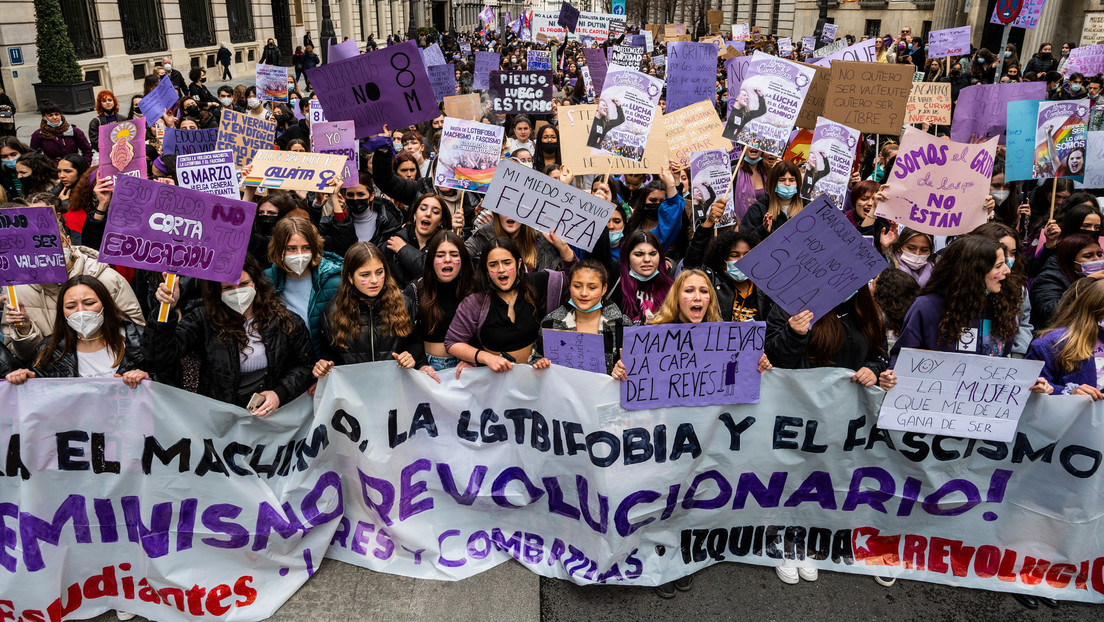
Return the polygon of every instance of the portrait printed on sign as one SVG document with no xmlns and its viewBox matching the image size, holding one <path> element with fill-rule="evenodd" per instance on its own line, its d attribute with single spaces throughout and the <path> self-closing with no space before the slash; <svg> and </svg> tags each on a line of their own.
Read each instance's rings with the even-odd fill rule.
<svg viewBox="0 0 1104 622">
<path fill-rule="evenodd" d="M 850 173 L 859 137 L 858 131 L 820 117 L 818 121 L 804 166 L 800 196 L 809 202 L 826 193 L 836 207 L 842 209 L 844 199 L 850 179 Z"/>
<path fill-rule="evenodd" d="M 1040 102 L 1035 141 L 1035 162 L 1033 173 L 1035 179 L 1058 177 L 1083 178 L 1085 170 L 1085 157 L 1087 142 L 1087 121 L 1089 104 L 1088 100 L 1078 100 L 1059 102 Z"/>
<path fill-rule="evenodd" d="M 815 70 L 792 62 L 764 55 L 756 54 L 749 64 L 747 73 L 739 88 L 725 127 L 724 136 L 740 144 L 778 156 L 782 155 L 789 141 L 789 137 L 812 81 Z"/>
<path fill-rule="evenodd" d="M 587 145 L 605 152 L 636 161 L 642 160 L 651 125 L 657 113 L 658 102 L 663 85 L 662 81 L 642 73 L 613 65 L 608 72 L 597 104 L 597 108 Z"/>
</svg>

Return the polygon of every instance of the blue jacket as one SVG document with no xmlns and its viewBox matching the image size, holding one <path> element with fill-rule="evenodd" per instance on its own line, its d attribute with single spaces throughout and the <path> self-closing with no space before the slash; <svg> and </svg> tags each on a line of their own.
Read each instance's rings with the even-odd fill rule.
<svg viewBox="0 0 1104 622">
<path fill-rule="evenodd" d="M 332 253 L 324 252 L 322 259 L 318 266 L 312 268 L 312 289 L 308 307 L 309 320 L 307 323 L 311 344 L 316 355 L 320 355 L 322 351 L 321 321 L 323 313 L 327 305 L 335 296 L 341 282 L 341 274 L 343 259 Z M 283 293 L 287 276 L 286 272 L 272 265 L 265 272 L 265 276 L 273 285 L 278 295 Z"/>
<path fill-rule="evenodd" d="M 678 235 L 685 204 L 683 198 L 676 193 L 673 197 L 665 197 L 659 207 L 659 216 L 657 226 L 651 230 L 661 242 L 665 253 L 670 250 Z"/>
<path fill-rule="evenodd" d="M 989 336 L 989 324 L 991 316 L 987 309 L 982 320 L 975 321 L 956 344 L 946 344 L 938 339 L 939 326 L 944 310 L 943 295 L 938 292 L 917 297 L 906 314 L 902 331 L 891 351 L 890 370 L 895 366 L 897 355 L 903 347 L 933 351 L 966 353 L 1002 357 L 1011 356 L 1013 340 L 1002 341 L 998 338 Z"/>
<path fill-rule="evenodd" d="M 1058 357 L 1061 347 L 1057 342 L 1068 332 L 1068 328 L 1058 328 L 1035 340 L 1031 344 L 1025 357 L 1027 359 L 1044 361 L 1044 366 L 1039 376 L 1047 379 L 1055 388 L 1057 394 L 1064 387 L 1071 384 L 1077 386 L 1084 384 L 1096 387 L 1098 381 L 1095 360 L 1092 356 L 1086 359 L 1071 372 L 1063 373 L 1058 362 Z"/>
</svg>

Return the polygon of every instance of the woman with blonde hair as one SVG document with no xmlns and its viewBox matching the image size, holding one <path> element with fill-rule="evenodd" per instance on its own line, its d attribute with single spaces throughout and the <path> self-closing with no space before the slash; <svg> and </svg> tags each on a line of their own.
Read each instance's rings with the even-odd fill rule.
<svg viewBox="0 0 1104 622">
<path fill-rule="evenodd" d="M 1064 394 L 1089 395 L 1094 401 L 1104 399 L 1100 372 L 1104 365 L 1104 279 L 1094 278 L 1077 279 L 1062 298 L 1050 327 L 1039 333 L 1039 337 L 1032 342 L 1025 358 L 1045 361 L 1040 375 Z"/>
</svg>

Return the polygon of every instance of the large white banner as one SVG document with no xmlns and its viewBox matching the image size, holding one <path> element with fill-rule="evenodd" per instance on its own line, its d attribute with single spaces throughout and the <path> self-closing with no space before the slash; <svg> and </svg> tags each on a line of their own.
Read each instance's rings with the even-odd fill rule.
<svg viewBox="0 0 1104 622">
<path fill-rule="evenodd" d="M 562 42 L 566 37 L 571 40 L 580 41 L 583 36 L 593 37 L 594 41 L 600 43 L 608 40 L 610 22 L 623 19 L 625 17 L 612 14 L 585 12 L 580 13 L 579 19 L 574 33 L 569 33 L 565 27 L 558 25 L 559 11 L 544 11 L 534 10 L 532 21 L 532 32 L 534 37 L 539 34 L 544 34 L 550 38 L 555 38 Z"/>
<path fill-rule="evenodd" d="M 306 580 L 332 539 L 327 556 L 383 572 L 435 579 L 461 579 L 513 558 L 540 575 L 587 583 L 658 585 L 723 560 L 774 566 L 783 559 L 810 558 L 818 568 L 1104 603 L 1104 555 L 1101 532 L 1104 498 L 1096 491 L 1104 410 L 1084 397 L 1032 396 L 1010 443 L 884 431 L 874 427 L 883 392 L 851 383 L 848 370 L 769 371 L 763 376 L 760 404 L 633 411 L 619 408 L 619 385 L 607 376 L 558 367 L 538 372 L 522 365 L 503 375 L 476 368 L 437 383 L 420 373 L 377 363 L 338 368 L 318 387 L 313 414 L 303 399 L 262 420 L 203 398 L 147 383 L 134 392 L 115 381 L 33 380 L 21 387 L 0 385 L 0 586 L 0 616 L 61 620 L 119 608 L 160 620 L 266 618 Z"/>
</svg>

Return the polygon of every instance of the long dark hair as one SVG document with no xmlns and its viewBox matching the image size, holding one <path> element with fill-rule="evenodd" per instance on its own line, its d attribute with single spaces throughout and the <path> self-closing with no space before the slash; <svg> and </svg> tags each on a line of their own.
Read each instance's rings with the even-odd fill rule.
<svg viewBox="0 0 1104 622">
<path fill-rule="evenodd" d="M 1074 265 L 1077 254 L 1087 247 L 1100 244 L 1098 240 L 1084 234 L 1076 233 L 1062 238 L 1059 242 L 1055 251 L 1056 259 L 1060 271 L 1072 284 L 1081 274 Z"/>
<path fill-rule="evenodd" d="M 53 332 L 47 345 L 39 354 L 34 363 L 35 367 L 40 367 L 54 363 L 73 350 L 80 336 L 68 325 L 64 310 L 64 298 L 67 291 L 79 285 L 88 286 L 100 300 L 104 319 L 101 331 L 106 344 L 115 357 L 113 365 L 117 366 L 122 362 L 125 352 L 125 339 L 121 329 L 125 318 L 108 291 L 99 279 L 91 275 L 83 274 L 72 277 L 65 282 L 58 294 L 57 298 Z"/>
<path fill-rule="evenodd" d="M 538 312 L 543 313 L 542 307 L 538 302 L 545 296 L 539 296 L 535 289 L 529 281 L 521 253 L 516 243 L 511 239 L 504 237 L 496 237 L 488 242 L 480 256 L 478 268 L 477 291 L 487 295 L 497 295 L 501 290 L 491 282 L 488 269 L 489 255 L 494 249 L 504 249 L 516 260 L 516 277 L 515 287 Z"/>
<path fill-rule="evenodd" d="M 886 330 L 897 334 L 901 333 L 907 312 L 922 289 L 916 279 L 898 268 L 888 267 L 878 275 L 874 295 L 874 299 L 883 313 Z"/>
<path fill-rule="evenodd" d="M 1091 214 L 1101 215 L 1096 203 L 1095 197 L 1086 193 L 1077 193 L 1070 196 L 1064 204 L 1058 221 L 1060 226 L 1062 236 L 1081 232 L 1084 219 Z"/>
<path fill-rule="evenodd" d="M 988 305 L 993 311 L 993 333 L 1006 341 L 1012 339 L 1017 332 L 1024 290 L 1014 287 L 1003 287 L 997 294 L 986 294 L 985 277 L 995 264 L 998 252 L 1003 252 L 1003 247 L 999 243 L 978 235 L 966 235 L 952 242 L 942 251 L 940 261 L 935 265 L 930 278 L 920 295 L 937 293 L 943 296 L 943 314 L 938 325 L 938 341 L 947 346 L 958 343 L 962 333 L 983 318 Z"/>
<path fill-rule="evenodd" d="M 820 366 L 830 365 L 832 358 L 842 347 L 844 340 L 844 330 L 842 321 L 833 310 L 828 312 L 814 323 L 809 331 L 809 341 L 806 350 L 806 356 L 810 363 Z M 856 293 L 849 303 L 853 305 L 856 316 L 855 323 L 867 341 L 870 354 L 885 355 L 882 344 L 886 336 L 886 330 L 882 312 L 871 294 L 868 286 L 864 284 Z"/>
<path fill-rule="evenodd" d="M 31 151 L 21 154 L 17 160 L 17 164 L 23 165 L 31 169 L 31 175 L 21 180 L 23 196 L 29 196 L 37 192 L 47 192 L 57 183 L 57 169 L 52 160 L 40 152 Z"/>
<path fill-rule="evenodd" d="M 251 254 L 246 254 L 243 269 L 252 280 L 256 295 L 252 304 L 253 314 L 252 323 L 259 336 L 271 325 L 276 325 L 287 334 L 295 327 L 291 314 L 277 297 L 273 286 L 264 275 L 257 260 Z M 222 283 L 213 281 L 205 281 L 203 289 L 203 305 L 207 316 L 217 330 L 219 343 L 243 353 L 247 350 L 248 340 L 242 315 L 228 307 L 221 299 Z"/>
<path fill-rule="evenodd" d="M 550 129 L 556 135 L 556 148 L 553 153 L 554 157 L 554 161 L 557 166 L 562 164 L 562 159 L 560 145 L 560 135 L 558 129 L 555 125 L 548 124 L 543 126 L 536 131 L 535 148 L 537 152 L 534 156 L 539 158 L 541 164 L 545 164 L 545 155 L 543 149 L 544 142 L 543 137 L 544 133 Z"/>
<path fill-rule="evenodd" d="M 1011 271 L 1004 281 L 1008 287 L 1022 288 L 1026 287 L 1028 278 L 1027 271 L 1027 263 L 1023 251 L 1023 246 L 1016 231 L 1004 224 L 995 221 L 991 221 L 974 229 L 970 234 L 984 237 L 998 243 L 1005 237 L 1012 237 L 1017 245 L 1015 251 L 1011 256 L 1014 260 Z M 1006 260 L 1009 255 L 1005 248 Z"/>
<path fill-rule="evenodd" d="M 74 185 L 79 184 L 82 175 L 89 169 L 89 165 L 80 154 L 68 154 L 59 159 L 59 164 L 61 160 L 68 161 L 77 172 L 77 181 L 74 182 Z"/>
<path fill-rule="evenodd" d="M 629 317 L 636 318 L 642 316 L 642 310 L 636 295 L 639 290 L 644 290 L 660 305 L 674 283 L 665 268 L 665 253 L 657 236 L 649 231 L 638 229 L 630 234 L 621 244 L 620 263 L 620 285 L 622 296 L 622 303 L 621 308 Z M 657 268 L 658 274 L 649 281 L 645 282 L 638 281 L 630 275 L 630 268 L 629 257 L 636 246 L 646 243 L 657 249 L 659 254 Z"/>
<path fill-rule="evenodd" d="M 645 219 L 643 206 L 646 204 L 647 198 L 652 192 L 659 191 L 666 197 L 666 189 L 662 182 L 658 181 L 651 181 L 640 188 L 637 196 L 632 206 L 630 218 L 625 224 L 625 228 L 626 234 L 636 231 L 642 227 Z"/>
<path fill-rule="evenodd" d="M 385 283 L 378 297 L 382 305 L 379 315 L 381 333 L 392 337 L 405 337 L 413 331 L 412 319 L 407 312 L 404 302 L 402 292 L 392 276 L 388 262 L 378 247 L 368 242 L 358 242 L 347 250 L 342 267 L 341 283 L 335 296 L 331 316 L 332 333 L 330 338 L 332 345 L 345 349 L 360 336 L 360 301 L 367 299 L 356 287 L 353 281 L 356 271 L 373 259 L 380 261 L 384 269 Z"/>
<path fill-rule="evenodd" d="M 417 285 L 419 308 L 419 320 L 424 323 L 426 335 L 434 332 L 442 321 L 446 320 L 438 303 L 439 290 L 442 284 L 438 281 L 434 266 L 434 258 L 440 245 L 447 242 L 454 245 L 459 251 L 461 262 L 459 273 L 453 282 L 456 287 L 456 299 L 461 300 L 472 292 L 475 271 L 473 263 L 463 240 L 452 231 L 445 229 L 437 232 L 426 245 L 426 258 L 424 263 L 423 276 Z"/>
</svg>

